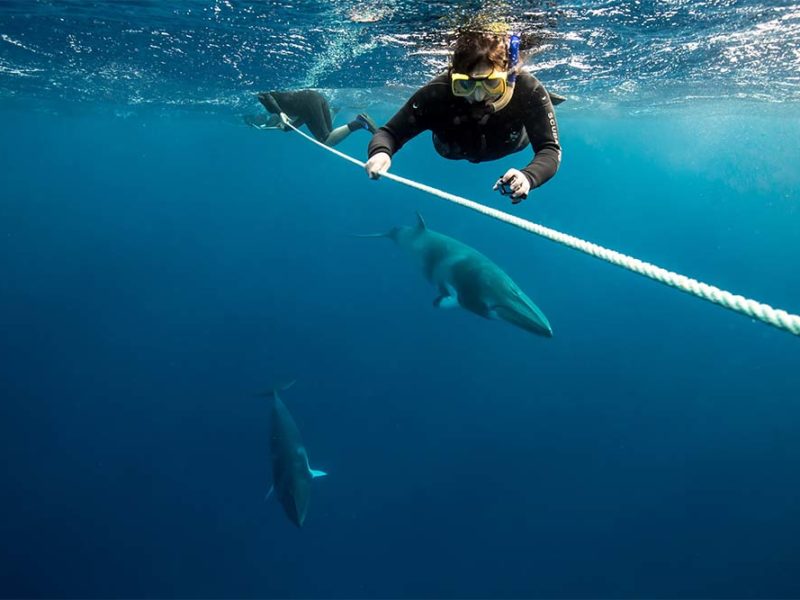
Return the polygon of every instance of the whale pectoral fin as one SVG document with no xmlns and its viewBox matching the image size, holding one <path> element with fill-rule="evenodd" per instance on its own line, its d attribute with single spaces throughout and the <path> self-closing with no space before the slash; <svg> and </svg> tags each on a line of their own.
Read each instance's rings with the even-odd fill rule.
<svg viewBox="0 0 800 600">
<path fill-rule="evenodd" d="M 445 309 L 449 309 L 454 308 L 458 306 L 458 302 L 457 298 L 449 294 L 443 294 L 434 299 L 433 303 L 434 307 Z"/>
<path fill-rule="evenodd" d="M 302 453 L 306 463 L 307 470 L 312 477 L 312 479 L 325 476 L 328 474 L 325 472 L 320 470 L 316 470 L 311 468 L 309 463 L 307 454 L 304 448 L 297 451 Z"/>
</svg>

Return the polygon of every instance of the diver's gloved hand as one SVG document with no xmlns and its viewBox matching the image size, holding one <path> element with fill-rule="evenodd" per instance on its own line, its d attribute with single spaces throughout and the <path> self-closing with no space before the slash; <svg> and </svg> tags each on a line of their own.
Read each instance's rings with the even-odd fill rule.
<svg viewBox="0 0 800 600">
<path fill-rule="evenodd" d="M 493 190 L 500 191 L 501 194 L 511 196 L 511 200 L 513 204 L 517 204 L 526 198 L 531 189 L 531 184 L 526 175 L 519 170 L 515 169 L 510 169 L 493 185 Z"/>
<path fill-rule="evenodd" d="M 280 112 L 278 116 L 280 120 L 276 127 L 280 128 L 282 131 L 286 132 L 291 130 L 290 126 L 292 123 L 291 119 L 284 112 Z"/>
<path fill-rule="evenodd" d="M 370 179 L 378 179 L 380 175 L 388 171 L 391 166 L 391 158 L 389 154 L 385 152 L 378 152 L 368 159 L 365 165 L 365 169 Z"/>
</svg>

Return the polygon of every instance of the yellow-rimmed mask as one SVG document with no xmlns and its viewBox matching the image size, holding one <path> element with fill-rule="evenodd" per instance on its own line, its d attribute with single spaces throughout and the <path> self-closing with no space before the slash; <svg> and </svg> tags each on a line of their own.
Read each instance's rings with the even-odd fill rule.
<svg viewBox="0 0 800 600">
<path fill-rule="evenodd" d="M 494 70 L 485 77 L 473 77 L 466 74 L 454 72 L 451 73 L 451 88 L 453 95 L 461 97 L 469 96 L 476 90 L 478 86 L 482 87 L 488 96 L 498 96 L 504 94 L 507 88 L 508 82 L 508 73 L 505 71 L 498 71 Z"/>
</svg>

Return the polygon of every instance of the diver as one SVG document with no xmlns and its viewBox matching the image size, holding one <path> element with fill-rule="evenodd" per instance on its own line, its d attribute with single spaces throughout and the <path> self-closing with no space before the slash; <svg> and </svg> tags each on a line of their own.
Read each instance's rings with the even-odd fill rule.
<svg viewBox="0 0 800 600">
<path fill-rule="evenodd" d="M 333 129 L 331 112 L 328 102 L 320 92 L 313 90 L 301 90 L 299 91 L 274 91 L 258 93 L 258 100 L 271 115 L 267 120 L 250 116 L 244 117 L 247 123 L 259 129 L 277 128 L 286 131 L 290 130 L 283 119 L 284 114 L 293 127 L 298 128 L 305 123 L 315 139 L 329 146 L 335 146 L 349 136 L 353 131 L 365 129 L 374 134 L 378 130 L 375 122 L 364 112 L 347 124 Z"/>
<path fill-rule="evenodd" d="M 565 101 L 563 97 L 549 93 L 535 77 L 520 68 L 520 36 L 508 34 L 507 30 L 468 29 L 461 32 L 457 38 L 448 71 L 436 77 L 414 93 L 406 103 L 373 137 L 369 144 L 366 171 L 370 178 L 376 179 L 391 167 L 391 157 L 408 141 L 425 130 L 432 130 L 434 148 L 443 157 L 456 160 L 461 159 L 476 163 L 496 160 L 522 150 L 530 143 L 535 154 L 533 160 L 522 169 L 510 169 L 498 179 L 493 188 L 516 204 L 525 199 L 530 191 L 546 183 L 558 170 L 561 159 L 557 122 L 553 105 Z"/>
</svg>

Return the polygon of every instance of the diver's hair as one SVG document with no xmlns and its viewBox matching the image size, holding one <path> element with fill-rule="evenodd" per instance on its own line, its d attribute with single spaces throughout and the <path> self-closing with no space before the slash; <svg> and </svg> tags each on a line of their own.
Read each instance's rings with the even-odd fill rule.
<svg viewBox="0 0 800 600">
<path fill-rule="evenodd" d="M 498 70 L 506 70 L 508 66 L 508 44 L 506 36 L 484 31 L 468 30 L 461 32 L 456 40 L 451 61 L 451 66 L 454 71 L 462 73 L 469 73 L 476 67 L 478 63 L 484 60 Z"/>
</svg>

